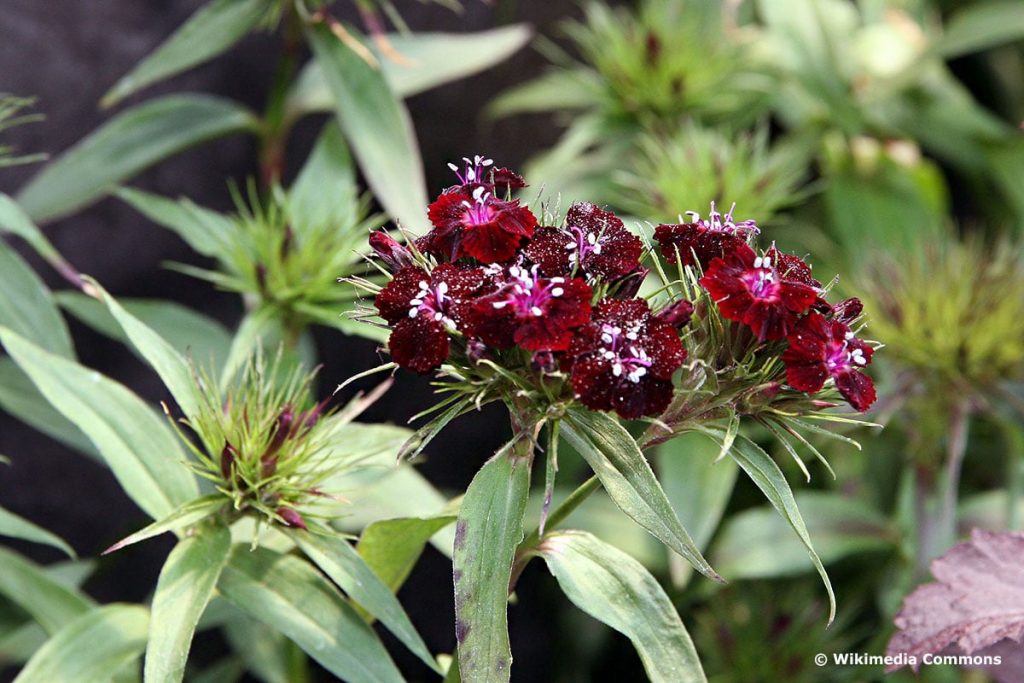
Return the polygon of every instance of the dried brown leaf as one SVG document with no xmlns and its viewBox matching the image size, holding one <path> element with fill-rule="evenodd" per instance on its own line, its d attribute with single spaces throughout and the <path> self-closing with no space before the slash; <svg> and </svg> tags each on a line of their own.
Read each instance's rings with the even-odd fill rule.
<svg viewBox="0 0 1024 683">
<path fill-rule="evenodd" d="M 893 656 L 904 654 L 916 671 L 927 654 L 1000 655 L 1002 664 L 997 667 L 986 667 L 999 681 L 1020 681 L 1011 677 L 1024 666 L 1024 533 L 1001 533 L 975 529 L 969 541 L 957 545 L 931 563 L 931 571 L 937 582 L 922 585 L 906 598 L 894 621 L 899 630 L 889 642 L 886 654 Z M 891 665 L 889 671 L 901 668 Z"/>
</svg>

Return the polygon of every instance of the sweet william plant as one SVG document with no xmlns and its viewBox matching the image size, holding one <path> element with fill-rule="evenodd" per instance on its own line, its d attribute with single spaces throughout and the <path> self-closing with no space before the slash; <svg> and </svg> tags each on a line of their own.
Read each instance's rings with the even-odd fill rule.
<svg viewBox="0 0 1024 683">
<path fill-rule="evenodd" d="M 795 529 L 824 581 L 835 611 L 831 588 L 779 465 L 739 429 L 744 420 L 759 423 L 775 434 L 803 467 L 794 441 L 821 457 L 803 434 L 831 434 L 816 422 L 859 420 L 830 412 L 841 399 L 863 412 L 876 400 L 872 380 L 864 372 L 876 346 L 859 338 L 860 301 L 852 298 L 833 305 L 806 261 L 772 246 L 758 248 L 756 221 L 738 221 L 712 207 L 706 219 L 695 213 L 654 229 L 655 248 L 629 231 L 617 216 L 590 203 L 575 203 L 559 218 L 544 204 L 537 213 L 512 194 L 527 185 L 520 175 L 479 155 L 454 168 L 458 180 L 427 208 L 433 229 L 419 237 L 403 234 L 405 244 L 380 231 L 369 238 L 388 281 L 383 286 L 359 277 L 351 281 L 374 295 L 374 307 L 358 314 L 368 322 L 389 328 L 388 348 L 394 361 L 376 370 L 400 368 L 434 376 L 443 399 L 430 412 L 437 413 L 401 450 L 413 457 L 453 418 L 491 402 L 502 401 L 509 413 L 513 438 L 481 467 L 464 496 L 456 527 L 454 573 L 458 667 L 463 681 L 508 681 L 512 661 L 505 614 L 509 595 L 530 559 L 543 558 L 570 601 L 631 638 L 652 681 L 705 680 L 697 654 L 669 598 L 643 565 L 589 533 L 555 528 L 598 486 L 627 515 L 713 581 L 722 581 L 679 521 L 642 451 L 686 432 L 701 432 L 721 443 L 721 457 L 733 458 Z M 550 509 L 562 439 L 585 459 L 595 474 L 554 510 Z M 534 456 L 540 450 L 546 456 L 544 504 L 538 527 L 527 535 L 524 520 Z M 648 423 L 638 440 L 627 429 L 634 420 Z"/>
</svg>

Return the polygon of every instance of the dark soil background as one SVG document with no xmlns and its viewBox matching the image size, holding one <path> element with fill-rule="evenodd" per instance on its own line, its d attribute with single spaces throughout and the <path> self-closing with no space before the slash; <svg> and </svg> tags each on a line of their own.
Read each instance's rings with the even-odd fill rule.
<svg viewBox="0 0 1024 683">
<path fill-rule="evenodd" d="M 36 108 L 47 120 L 5 132 L 5 142 L 16 145 L 20 153 L 43 152 L 56 156 L 108 119 L 113 112 L 101 112 L 96 103 L 107 89 L 203 3 L 199 0 L 3 0 L 0 4 L 0 91 L 39 98 Z M 0 414 L 0 452 L 12 458 L 13 466 L 0 468 L 0 504 L 66 538 L 83 557 L 93 557 L 118 538 L 143 524 L 146 518 L 123 493 L 107 469 Z M 234 326 L 242 314 L 237 296 L 213 291 L 205 283 L 168 271 L 160 265 L 167 260 L 203 263 L 184 243 L 116 200 L 105 200 L 78 214 L 45 227 L 48 235 L 63 255 L 118 296 L 174 299 Z M 547 117 L 525 117 L 489 123 L 479 115 L 484 105 L 503 89 L 536 75 L 546 62 L 528 47 L 503 64 L 480 75 L 419 95 L 408 102 L 417 130 L 432 193 L 448 184 L 446 161 L 482 152 L 513 168 L 557 139 L 558 130 Z M 234 137 L 188 151 L 139 176 L 131 184 L 168 196 L 184 195 L 208 207 L 230 210 L 226 179 L 257 175 L 254 141 Z M 160 94 L 182 91 L 207 92 L 236 99 L 257 110 L 262 110 L 279 50 L 276 36 L 253 35 L 215 61 L 141 93 L 119 109 Z M 552 601 L 564 603 L 545 570 L 532 566 L 520 583 L 518 604 L 510 609 L 516 681 L 550 680 L 559 643 Z M 551 36 L 559 19 L 579 13 L 574 1 L 515 2 L 464 0 L 465 10 L 460 16 L 433 4 L 398 3 L 413 30 L 471 31 L 526 21 Z M 501 410 L 490 410 L 458 420 L 436 441 L 422 470 L 438 486 L 455 492 L 466 487 L 476 469 L 502 441 L 507 429 Z M 450 652 L 454 645 L 451 575 L 447 560 L 431 549 L 399 595 L 433 651 Z M 100 601 L 145 601 L 172 542 L 160 538 L 103 560 L 85 589 Z M 124 348 L 71 321 L 72 330 L 82 362 L 125 383 L 149 400 L 165 399 L 156 377 Z M 325 368 L 322 375 L 325 388 L 377 362 L 377 348 L 371 343 L 318 329 L 317 342 Z M 431 403 L 430 388 L 424 380 L 402 373 L 391 392 L 365 416 L 365 420 L 402 422 Z M 289 170 L 298 169 L 322 123 L 322 118 L 303 121 L 290 139 Z M 0 170 L 0 190 L 13 194 L 39 167 L 33 166 Z M 399 646 L 389 648 L 413 680 L 433 678 Z M 197 642 L 196 660 L 213 661 L 223 645 L 206 635 Z M 55 552 L 15 543 L 15 548 L 44 563 L 59 559 Z M 25 249 L 21 250 L 54 289 L 65 285 Z M 633 675 L 604 668 L 604 675 L 584 679 L 632 680 Z M 343 15 L 350 3 L 338 3 Z"/>
</svg>

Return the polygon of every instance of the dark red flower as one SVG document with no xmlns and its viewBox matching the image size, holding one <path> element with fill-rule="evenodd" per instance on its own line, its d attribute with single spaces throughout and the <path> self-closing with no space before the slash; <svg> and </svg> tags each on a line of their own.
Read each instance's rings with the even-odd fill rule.
<svg viewBox="0 0 1024 683">
<path fill-rule="evenodd" d="M 429 273 L 417 267 L 407 266 L 397 272 L 391 282 L 378 293 L 375 302 L 380 315 L 393 327 L 389 341 L 389 349 L 394 360 L 398 365 L 420 373 L 427 373 L 440 365 L 449 356 L 449 332 L 461 328 L 467 307 L 485 284 L 485 276 L 482 268 L 462 268 L 449 264 L 440 264 Z"/>
<path fill-rule="evenodd" d="M 519 266 L 513 266 L 502 272 L 504 278 L 494 292 L 477 300 L 468 312 L 467 331 L 493 347 L 506 348 L 516 344 L 525 349 L 533 351 L 561 351 L 568 348 L 574 329 L 588 321 L 591 309 L 590 300 L 592 293 L 590 286 L 580 278 L 541 278 L 536 266 L 529 270 Z"/>
<path fill-rule="evenodd" d="M 507 168 L 501 167 L 497 168 L 492 165 L 494 160 L 478 155 L 471 160 L 464 156 L 465 169 L 461 171 L 457 165 L 451 163 L 447 164 L 459 180 L 459 187 L 470 194 L 478 186 L 483 186 L 488 190 L 499 193 L 508 193 L 512 190 L 526 187 L 526 183 L 522 176 Z"/>
<path fill-rule="evenodd" d="M 709 219 L 703 219 L 695 212 L 686 212 L 692 221 L 687 223 L 658 225 L 655 229 L 654 238 L 659 243 L 663 255 L 670 264 L 677 263 L 677 253 L 683 265 L 693 265 L 695 256 L 697 263 L 706 268 L 713 259 L 724 255 L 740 245 L 746 245 L 748 237 L 759 234 L 759 230 L 754 220 L 734 222 L 733 217 L 734 204 L 724 216 L 719 213 L 712 201 Z"/>
<path fill-rule="evenodd" d="M 625 419 L 635 419 L 645 415 L 656 415 L 665 410 L 672 398 L 672 374 L 685 362 L 686 354 L 675 327 L 653 316 L 646 301 L 642 299 L 619 300 L 607 299 L 598 305 L 590 322 L 578 330 L 569 349 L 568 359 L 571 364 L 571 383 L 578 398 L 588 407 L 595 410 L 613 410 Z"/>
<path fill-rule="evenodd" d="M 798 322 L 788 337 L 788 347 L 782 357 L 785 364 L 788 383 L 795 389 L 809 393 L 814 393 L 820 390 L 829 377 L 833 378 L 838 389 L 845 399 L 858 411 L 866 411 L 877 398 L 872 379 L 859 370 L 870 363 L 874 349 L 855 336 L 848 326 L 838 320 L 828 320 L 818 312 L 812 312 Z"/>
<path fill-rule="evenodd" d="M 758 256 L 746 243 L 740 243 L 723 257 L 714 258 L 700 282 L 712 296 L 724 317 L 748 325 L 761 341 L 781 339 L 787 336 L 800 314 L 807 310 L 819 298 L 816 288 L 804 282 L 783 277 L 777 263 L 768 256 Z"/>
<path fill-rule="evenodd" d="M 429 206 L 428 213 L 434 229 L 417 243 L 423 250 L 440 258 L 453 261 L 464 256 L 470 256 L 483 263 L 508 261 L 514 257 L 523 239 L 532 236 L 538 222 L 527 207 L 520 206 L 518 200 L 500 200 L 483 185 L 478 185 L 470 193 L 461 187 L 450 188 L 443 193 Z"/>
<path fill-rule="evenodd" d="M 621 220 L 612 213 L 603 210 L 590 202 L 581 202 L 571 205 L 562 228 L 545 227 L 539 230 L 524 250 L 528 258 L 538 265 L 542 274 L 549 277 L 570 275 L 576 269 L 586 274 L 608 280 L 612 280 L 623 277 L 638 266 L 642 245 L 639 238 L 628 231 Z"/>
</svg>

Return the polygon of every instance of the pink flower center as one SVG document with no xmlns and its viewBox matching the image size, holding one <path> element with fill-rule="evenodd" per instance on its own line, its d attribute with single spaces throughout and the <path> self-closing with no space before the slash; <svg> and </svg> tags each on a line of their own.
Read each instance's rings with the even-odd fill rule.
<svg viewBox="0 0 1024 683">
<path fill-rule="evenodd" d="M 834 375 L 849 370 L 852 366 L 861 367 L 867 365 L 867 359 L 864 355 L 862 349 L 858 347 L 851 347 L 850 342 L 854 337 L 853 332 L 847 332 L 844 340 L 833 341 L 825 359 L 826 365 L 830 373 Z"/>
<path fill-rule="evenodd" d="M 498 292 L 506 297 L 493 302 L 493 307 L 500 310 L 512 305 L 517 317 L 539 317 L 544 315 L 550 302 L 564 294 L 565 279 L 561 277 L 545 279 L 539 277 L 537 265 L 528 271 L 518 266 L 514 266 L 509 269 L 510 281 Z"/>
<path fill-rule="evenodd" d="M 565 245 L 565 249 L 570 252 L 568 257 L 570 266 L 574 267 L 582 265 L 588 255 L 592 253 L 599 255 L 602 250 L 602 246 L 600 236 L 592 232 L 587 232 L 576 226 L 569 226 L 569 233 L 572 240 Z"/>
<path fill-rule="evenodd" d="M 635 343 L 639 337 L 640 325 L 635 325 L 624 331 L 621 327 L 604 323 L 601 332 L 601 340 L 606 346 L 601 353 L 602 357 L 611 363 L 613 375 L 617 377 L 625 376 L 630 382 L 637 383 L 646 375 L 653 363 L 644 349 L 639 347 Z"/>
<path fill-rule="evenodd" d="M 465 200 L 461 203 L 465 209 L 462 222 L 467 227 L 473 227 L 489 223 L 493 220 L 495 212 L 489 203 L 490 193 L 485 191 L 483 187 L 477 187 L 473 192 L 473 202 Z"/>
<path fill-rule="evenodd" d="M 728 212 L 723 215 L 715 209 L 715 202 L 711 202 L 709 218 L 702 220 L 698 212 L 689 211 L 685 214 L 690 217 L 691 222 L 699 224 L 709 231 L 724 233 L 732 235 L 738 234 L 745 235 L 758 235 L 760 231 L 754 220 L 750 219 L 736 223 L 732 215 L 736 205 L 734 201 Z"/>
<path fill-rule="evenodd" d="M 444 323 L 448 327 L 454 329 L 457 324 L 447 315 L 448 309 L 454 300 L 446 294 L 449 290 L 448 283 L 440 282 L 433 286 L 425 280 L 420 280 L 419 285 L 419 290 L 414 298 L 410 300 L 409 318 L 416 318 L 422 315 L 428 316 L 434 320 Z"/>
<path fill-rule="evenodd" d="M 779 291 L 779 278 L 772 265 L 770 257 L 756 257 L 752 269 L 745 271 L 740 277 L 753 297 L 758 299 L 774 301 L 778 299 Z"/>
<path fill-rule="evenodd" d="M 465 185 L 483 181 L 487 168 L 493 165 L 494 160 L 477 155 L 471 160 L 464 156 L 465 169 L 462 173 L 456 164 L 449 163 L 448 165 L 459 180 L 461 185 Z"/>
</svg>

